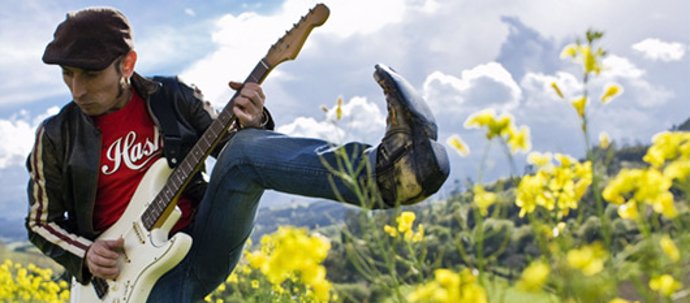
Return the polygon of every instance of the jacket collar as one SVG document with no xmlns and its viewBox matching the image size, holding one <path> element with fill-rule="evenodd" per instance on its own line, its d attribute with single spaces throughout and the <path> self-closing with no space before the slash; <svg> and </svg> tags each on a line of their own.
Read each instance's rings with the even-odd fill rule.
<svg viewBox="0 0 690 303">
<path fill-rule="evenodd" d="M 142 76 L 135 72 L 131 79 L 132 84 L 134 88 L 145 101 L 148 97 L 158 91 L 161 87 L 161 83 L 151 80 Z"/>
</svg>

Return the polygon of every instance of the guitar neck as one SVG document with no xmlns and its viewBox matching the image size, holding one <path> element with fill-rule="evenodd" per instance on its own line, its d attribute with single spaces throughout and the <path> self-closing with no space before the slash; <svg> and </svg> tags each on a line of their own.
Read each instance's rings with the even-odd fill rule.
<svg viewBox="0 0 690 303">
<path fill-rule="evenodd" d="M 167 217 L 174 208 L 178 199 L 190 181 L 192 176 L 201 169 L 206 158 L 228 132 L 231 128 L 236 127 L 235 117 L 232 111 L 233 105 L 233 100 L 240 94 L 238 90 L 192 148 L 173 172 L 165 185 L 141 217 L 143 223 L 148 230 L 158 227 Z M 272 69 L 262 58 L 243 83 L 262 83 Z"/>
<path fill-rule="evenodd" d="M 230 101 L 206 130 L 198 141 L 170 176 L 166 184 L 149 206 L 141 217 L 142 222 L 148 230 L 161 226 L 173 210 L 180 196 L 194 174 L 198 172 L 207 156 L 235 124 L 235 118 L 232 113 L 233 101 L 239 94 L 239 90 L 233 96 Z M 282 62 L 295 59 L 312 29 L 323 24 L 329 16 L 329 9 L 324 4 L 317 4 L 273 45 L 270 48 L 268 53 L 256 66 L 244 82 L 262 83 L 272 69 Z"/>
</svg>

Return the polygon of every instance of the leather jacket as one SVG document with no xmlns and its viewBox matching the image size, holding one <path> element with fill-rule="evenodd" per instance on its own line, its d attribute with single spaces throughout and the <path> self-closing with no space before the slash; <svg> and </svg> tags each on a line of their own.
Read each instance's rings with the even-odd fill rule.
<svg viewBox="0 0 690 303">
<path fill-rule="evenodd" d="M 85 267 L 84 260 L 87 249 L 101 232 L 93 229 L 93 217 L 101 152 L 101 134 L 91 117 L 84 113 L 71 101 L 56 115 L 45 120 L 37 129 L 35 145 L 27 160 L 27 168 L 29 172 L 28 195 L 30 207 L 25 223 L 30 241 L 44 253 L 59 263 L 82 284 L 88 281 L 91 275 Z M 169 160 L 171 151 L 168 147 L 179 143 L 179 155 L 186 155 L 216 116 L 208 102 L 203 101 L 199 91 L 184 84 L 175 77 L 156 77 L 148 80 L 135 73 L 131 79 L 135 90 L 146 102 L 147 109 L 163 138 L 164 154 Z M 174 112 L 180 141 L 169 145 L 169 138 L 164 135 L 172 132 L 161 123 L 161 106 L 152 106 L 155 101 L 174 108 L 163 112 L 168 113 Z M 199 203 L 207 185 L 198 173 L 187 187 L 184 194 Z M 264 109 L 266 122 L 264 127 L 271 130 L 274 126 L 269 113 Z M 230 136 L 218 145 L 212 156 L 217 154 Z"/>
</svg>

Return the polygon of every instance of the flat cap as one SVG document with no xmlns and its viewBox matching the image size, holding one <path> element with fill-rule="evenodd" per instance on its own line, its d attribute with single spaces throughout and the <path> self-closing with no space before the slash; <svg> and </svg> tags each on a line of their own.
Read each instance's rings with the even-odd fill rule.
<svg viewBox="0 0 690 303">
<path fill-rule="evenodd" d="M 68 13 L 65 20 L 59 24 L 54 34 L 54 39 L 47 45 L 42 58 L 43 62 L 47 64 L 56 64 L 90 70 L 101 70 L 107 67 L 117 58 L 129 52 L 133 47 L 132 32 L 128 21 L 124 15 L 117 9 L 105 7 L 94 7 Z"/>
</svg>

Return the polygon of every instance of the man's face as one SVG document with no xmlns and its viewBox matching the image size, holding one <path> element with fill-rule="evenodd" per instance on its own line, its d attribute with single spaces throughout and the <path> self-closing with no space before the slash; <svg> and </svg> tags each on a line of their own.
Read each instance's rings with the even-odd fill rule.
<svg viewBox="0 0 690 303">
<path fill-rule="evenodd" d="M 124 93 L 124 79 L 120 69 L 120 60 L 116 60 L 112 64 L 100 71 L 95 71 L 66 66 L 61 66 L 62 70 L 63 79 L 70 91 L 76 105 L 86 114 L 92 116 L 96 116 L 117 110 L 126 104 L 129 98 L 129 94 Z"/>
</svg>

